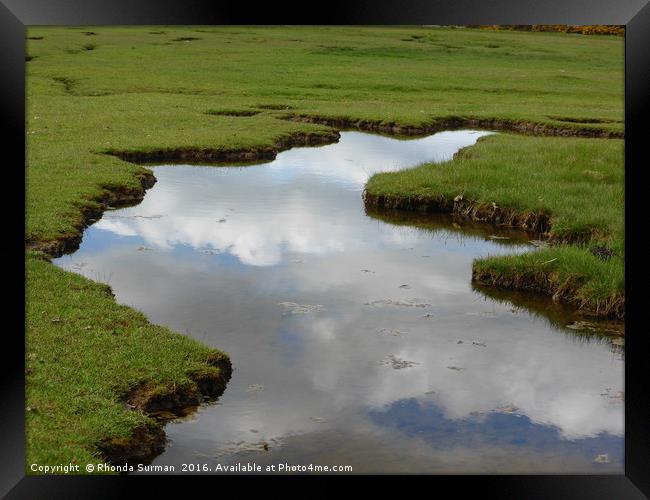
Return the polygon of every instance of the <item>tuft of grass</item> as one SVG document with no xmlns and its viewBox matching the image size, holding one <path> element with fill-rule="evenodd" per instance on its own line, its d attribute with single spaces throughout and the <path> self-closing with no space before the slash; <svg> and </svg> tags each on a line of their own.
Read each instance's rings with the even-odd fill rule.
<svg viewBox="0 0 650 500">
<path fill-rule="evenodd" d="M 490 257 L 476 260 L 473 265 L 473 277 L 477 283 L 509 288 L 538 291 L 553 296 L 553 300 L 566 302 L 581 310 L 600 316 L 618 319 L 623 319 L 625 302 L 624 289 L 624 264 L 622 259 L 615 258 L 604 261 L 583 246 L 563 245 L 534 252 L 511 256 Z"/>
</svg>

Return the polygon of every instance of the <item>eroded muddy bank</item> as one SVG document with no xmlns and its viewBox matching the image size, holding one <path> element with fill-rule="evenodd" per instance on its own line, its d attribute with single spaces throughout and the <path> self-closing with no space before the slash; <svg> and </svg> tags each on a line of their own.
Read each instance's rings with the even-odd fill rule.
<svg viewBox="0 0 650 500">
<path fill-rule="evenodd" d="M 123 399 L 126 408 L 133 411 L 141 411 L 153 419 L 150 423 L 136 428 L 129 438 L 117 438 L 107 439 L 98 444 L 98 448 L 106 462 L 115 465 L 126 463 L 147 463 L 164 451 L 167 439 L 163 426 L 167 422 L 176 418 L 189 416 L 203 403 L 214 401 L 222 395 L 232 374 L 232 366 L 229 358 L 221 354 L 217 354 L 208 359 L 208 367 L 203 370 L 190 373 L 189 378 L 193 383 L 181 387 L 176 385 L 143 383 L 133 388 Z"/>
<path fill-rule="evenodd" d="M 524 212 L 500 207 L 493 203 L 479 203 L 465 199 L 460 195 L 453 199 L 441 198 L 418 198 L 378 195 L 364 191 L 363 197 L 367 212 L 385 213 L 405 211 L 427 214 L 451 214 L 464 220 L 491 224 L 500 228 L 512 228 L 534 233 L 545 245 L 578 244 L 588 242 L 592 237 L 592 232 L 570 233 L 556 237 L 551 233 L 552 214 L 544 212 Z M 562 278 L 556 273 L 538 269 L 527 272 L 501 272 L 491 269 L 479 269 L 473 264 L 472 281 L 478 284 L 512 290 L 520 290 L 541 293 L 550 297 L 554 302 L 562 302 L 580 311 L 597 317 L 614 319 L 622 321 L 625 319 L 625 295 L 617 294 L 601 301 L 589 301 L 580 298 L 578 292 L 584 281 L 579 277 Z"/>
<path fill-rule="evenodd" d="M 624 347 L 625 338 L 625 322 L 616 319 L 608 320 L 601 317 L 596 317 L 587 311 L 581 310 L 573 306 L 560 301 L 553 301 L 546 293 L 529 290 L 506 289 L 490 285 L 484 285 L 476 281 L 472 281 L 472 288 L 484 295 L 500 303 L 511 305 L 519 309 L 525 310 L 537 317 L 542 318 L 555 328 L 561 331 L 569 331 L 587 338 L 598 336 L 605 338 L 615 346 Z"/>
<path fill-rule="evenodd" d="M 200 404 L 215 400 L 222 395 L 231 376 L 232 370 L 230 359 L 222 353 L 216 351 L 206 360 L 207 366 L 203 369 L 188 374 L 190 384 L 180 387 L 175 384 L 140 384 L 123 397 L 125 408 L 131 411 L 141 411 L 152 418 L 150 423 L 134 428 L 130 437 L 109 438 L 97 443 L 97 447 L 106 463 L 119 464 L 127 462 L 144 463 L 149 462 L 164 450 L 167 439 L 163 426 L 168 421 L 176 417 L 186 416 L 196 410 Z M 106 187 L 100 196 L 92 200 L 93 206 L 81 206 L 82 221 L 77 228 L 79 233 L 48 241 L 26 241 L 26 249 L 40 251 L 43 258 L 48 260 L 72 253 L 79 248 L 84 230 L 103 216 L 106 210 L 134 206 L 142 201 L 147 190 L 154 186 L 156 179 L 151 171 L 145 170 L 138 173 L 137 178 L 140 182 L 140 187 L 132 188 L 122 186 Z M 109 293 L 114 297 L 111 289 Z"/>
<path fill-rule="evenodd" d="M 556 273 L 539 270 L 517 273 L 498 272 L 490 269 L 479 270 L 474 266 L 472 272 L 472 281 L 477 284 L 496 287 L 509 290 L 519 290 L 540 293 L 551 297 L 554 302 L 563 302 L 586 314 L 605 319 L 614 319 L 622 321 L 625 319 L 625 297 L 621 293 L 601 301 L 585 300 L 580 298 L 578 292 L 583 283 L 582 279 L 578 276 L 562 278 Z"/>
<path fill-rule="evenodd" d="M 301 146 L 312 146 L 335 143 L 339 140 L 340 134 L 337 130 L 323 133 L 297 133 L 281 138 L 272 146 L 243 149 L 174 149 L 147 151 L 127 151 L 109 150 L 105 152 L 132 163 L 150 163 L 167 161 L 171 162 L 214 163 L 232 162 L 237 163 L 250 163 L 274 159 L 280 151 Z M 80 205 L 81 221 L 74 234 L 64 235 L 52 240 L 26 240 L 26 249 L 40 251 L 53 258 L 78 250 L 82 237 L 83 231 L 91 224 L 100 218 L 107 209 L 135 205 L 142 201 L 146 191 L 156 183 L 155 177 L 151 171 L 144 169 L 136 174 L 136 178 L 140 183 L 140 187 L 133 188 L 126 186 L 106 186 L 99 197 L 89 200 L 93 205 Z"/>
<path fill-rule="evenodd" d="M 332 130 L 331 132 L 317 133 L 307 133 L 301 132 L 289 135 L 276 141 L 274 146 L 257 147 L 242 149 L 229 149 L 225 148 L 211 149 L 193 149 L 195 148 L 158 150 L 152 151 L 108 151 L 106 152 L 124 160 L 136 163 L 168 162 L 179 162 L 183 161 L 215 163 L 230 162 L 251 162 L 263 160 L 273 160 L 279 152 L 298 146 L 313 146 L 333 143 L 339 140 L 340 136 L 339 132 Z"/>
<path fill-rule="evenodd" d="M 152 187 L 156 181 L 154 174 L 144 168 L 136 177 L 140 183 L 140 187 L 116 186 L 104 187 L 102 193 L 99 197 L 90 200 L 92 205 L 80 205 L 81 223 L 75 228 L 77 233 L 62 236 L 56 239 L 43 241 L 37 240 L 26 240 L 26 250 L 34 250 L 42 252 L 48 256 L 55 258 L 77 250 L 82 240 L 83 231 L 91 224 L 100 218 L 109 207 L 121 207 L 138 204 L 144 197 L 146 190 Z"/>
<path fill-rule="evenodd" d="M 453 200 L 437 199 L 417 199 L 371 195 L 364 190 L 364 202 L 366 214 L 392 223 L 406 218 L 403 213 L 417 214 L 412 221 L 422 227 L 435 226 L 435 219 L 428 223 L 426 219 L 436 215 L 451 215 L 459 228 L 481 234 L 492 233 L 494 238 L 516 241 L 524 236 L 518 232 L 528 233 L 535 246 L 568 243 L 582 243 L 589 240 L 592 235 L 580 233 L 557 238 L 550 234 L 552 217 L 546 213 L 524 213 L 511 210 L 504 210 L 493 204 L 481 204 L 469 202 L 459 197 Z M 519 291 L 545 295 L 554 302 L 562 303 L 572 308 L 575 312 L 603 319 L 612 319 L 623 322 L 625 318 L 625 295 L 619 294 L 602 301 L 587 301 L 579 298 L 578 291 L 583 282 L 578 276 L 563 280 L 555 273 L 539 269 L 525 273 L 516 273 L 498 272 L 492 269 L 480 269 L 475 262 L 472 266 L 472 283 L 514 292 Z"/>
<path fill-rule="evenodd" d="M 500 207 L 493 203 L 479 203 L 465 199 L 460 195 L 453 199 L 441 198 L 423 198 L 376 195 L 364 190 L 363 197 L 364 203 L 369 210 L 401 210 L 425 213 L 449 213 L 469 220 L 488 223 L 505 227 L 517 228 L 522 230 L 541 234 L 547 236 L 551 226 L 551 215 L 543 212 L 523 212 L 507 208 Z"/>
<path fill-rule="evenodd" d="M 369 120 L 346 118 L 338 118 L 301 114 L 286 114 L 283 118 L 288 120 L 300 122 L 322 124 L 341 129 L 355 129 L 372 132 L 380 132 L 395 135 L 420 135 L 430 134 L 446 130 L 454 130 L 463 128 L 508 131 L 530 135 L 580 137 L 616 138 L 624 138 L 624 132 L 593 128 L 570 127 L 559 125 L 490 118 L 445 117 L 434 120 L 430 123 L 417 126 L 404 126 L 393 123 L 377 120 Z"/>
</svg>

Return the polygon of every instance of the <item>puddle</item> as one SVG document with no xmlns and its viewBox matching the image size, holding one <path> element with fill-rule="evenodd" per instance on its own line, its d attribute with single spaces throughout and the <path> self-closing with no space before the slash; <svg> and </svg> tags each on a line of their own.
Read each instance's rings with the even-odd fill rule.
<svg viewBox="0 0 650 500">
<path fill-rule="evenodd" d="M 484 132 L 454 131 L 406 141 L 355 132 L 342 132 L 339 144 L 282 151 L 273 162 L 251 166 L 209 167 L 182 165 L 153 167 L 157 182 L 138 206 L 110 211 L 86 230 L 79 251 L 54 261 L 61 267 L 110 284 L 118 301 L 143 311 L 153 323 L 163 324 L 230 353 L 235 371 L 218 405 L 202 406 L 192 419 L 167 423 L 166 430 L 171 443 L 153 464 L 226 463 L 351 465 L 354 472 L 530 472 L 623 472 L 623 352 L 588 320 L 574 318 L 543 301 L 476 288 L 471 285 L 471 262 L 481 255 L 535 251 L 534 236 L 441 216 L 398 213 L 365 213 L 360 193 L 373 172 L 400 170 L 423 162 L 448 160 L 459 148 L 473 144 Z"/>
</svg>

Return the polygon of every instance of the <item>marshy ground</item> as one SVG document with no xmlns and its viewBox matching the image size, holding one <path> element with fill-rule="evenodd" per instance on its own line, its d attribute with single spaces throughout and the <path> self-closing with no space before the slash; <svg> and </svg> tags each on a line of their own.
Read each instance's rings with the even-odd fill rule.
<svg viewBox="0 0 650 500">
<path fill-rule="evenodd" d="M 153 179 L 146 169 L 125 160 L 268 159 L 292 145 L 333 142 L 338 134 L 328 124 L 397 133 L 411 133 L 473 123 L 511 132 L 485 138 L 448 163 L 372 177 L 366 194 L 415 208 L 436 204 L 453 207 L 458 196 L 483 219 L 487 211 L 545 218 L 552 246 L 539 252 L 475 261 L 474 272 L 480 282 L 532 288 L 544 282 L 544 291 L 589 312 L 621 318 L 624 310 L 623 177 L 623 38 L 556 33 L 489 32 L 477 29 L 425 28 L 380 28 L 99 27 L 35 28 L 27 30 L 27 248 L 27 389 L 28 461 L 67 461 L 72 456 L 80 463 L 101 458 L 101 443 L 128 441 L 134 430 L 153 426 L 151 418 L 126 406 L 123 400 L 136 386 L 167 393 L 195 393 L 206 374 L 218 381 L 220 368 L 229 373 L 222 354 L 184 336 L 149 324 L 141 314 L 117 304 L 104 286 L 55 268 L 43 258 L 75 247 L 83 229 L 109 205 L 141 198 Z"/>
</svg>

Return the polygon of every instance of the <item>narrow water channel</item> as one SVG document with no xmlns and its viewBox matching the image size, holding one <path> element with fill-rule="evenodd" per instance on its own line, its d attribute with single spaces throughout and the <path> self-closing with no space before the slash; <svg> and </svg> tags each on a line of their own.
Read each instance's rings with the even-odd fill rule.
<svg viewBox="0 0 650 500">
<path fill-rule="evenodd" d="M 623 473 L 623 353 L 603 337 L 579 332 L 542 308 L 520 307 L 505 297 L 482 293 L 471 285 L 471 262 L 481 255 L 534 251 L 525 234 L 456 221 L 448 217 L 365 214 L 361 195 L 365 182 L 374 172 L 400 170 L 427 161 L 446 161 L 460 148 L 470 145 L 486 132 L 453 131 L 407 140 L 344 131 L 338 144 L 288 150 L 269 163 L 243 167 L 174 165 L 152 167 L 158 181 L 138 206 L 108 211 L 85 232 L 79 251 L 54 261 L 60 266 L 111 285 L 118 301 L 143 311 L 152 322 L 167 326 L 229 353 L 235 371 L 222 398 L 186 418 L 167 423 L 168 448 L 153 464 L 229 464 L 350 465 L 354 472 L 460 473 L 491 472 Z"/>
</svg>

